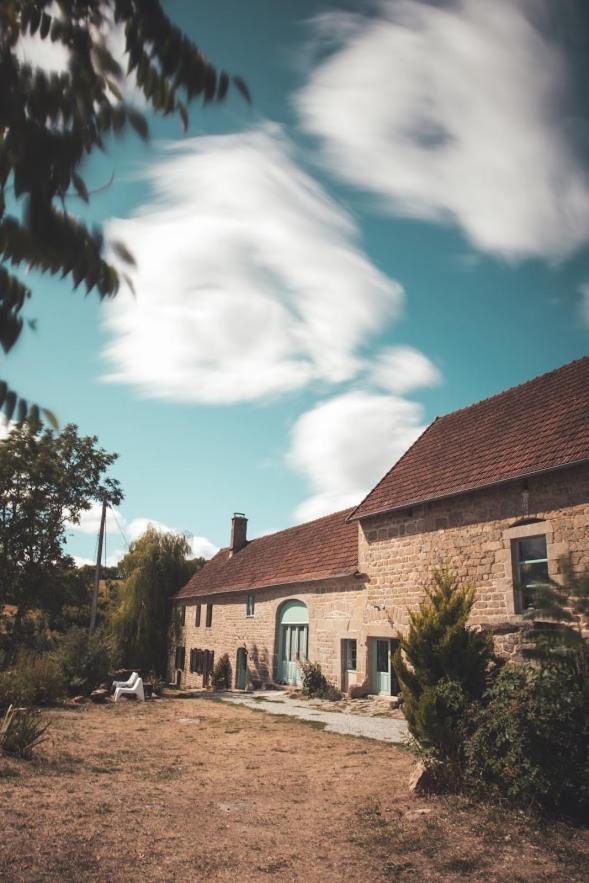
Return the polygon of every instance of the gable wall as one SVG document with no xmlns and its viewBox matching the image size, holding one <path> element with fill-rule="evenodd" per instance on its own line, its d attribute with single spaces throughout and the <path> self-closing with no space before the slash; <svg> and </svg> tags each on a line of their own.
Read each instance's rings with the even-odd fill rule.
<svg viewBox="0 0 589 883">
<path fill-rule="evenodd" d="M 367 603 L 383 607 L 395 626 L 403 630 L 408 626 L 407 608 L 415 608 L 423 596 L 423 587 L 431 583 L 432 569 L 446 561 L 461 581 L 471 580 L 476 588 L 476 601 L 472 617 L 473 624 L 521 624 L 521 616 L 514 613 L 513 571 L 511 545 L 516 537 L 546 533 L 550 575 L 558 579 L 558 557 L 570 551 L 576 568 L 589 567 L 589 465 L 585 464 L 528 479 L 528 517 L 543 519 L 542 524 L 514 527 L 514 523 L 524 517 L 523 482 L 519 481 L 415 507 L 411 515 L 406 512 L 372 517 L 361 522 L 359 537 L 359 569 L 367 578 Z M 498 639 L 506 650 L 512 650 L 513 638 Z"/>
</svg>

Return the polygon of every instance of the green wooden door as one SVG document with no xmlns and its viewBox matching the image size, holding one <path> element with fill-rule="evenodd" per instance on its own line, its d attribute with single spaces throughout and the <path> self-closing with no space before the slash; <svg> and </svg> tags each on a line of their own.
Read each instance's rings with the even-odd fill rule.
<svg viewBox="0 0 589 883">
<path fill-rule="evenodd" d="M 236 685 L 238 689 L 245 690 L 247 685 L 247 651 L 242 647 L 237 650 L 236 671 Z"/>
<path fill-rule="evenodd" d="M 376 639 L 375 645 L 375 692 L 380 695 L 390 695 L 391 691 L 390 660 L 390 641 L 387 639 Z"/>
<path fill-rule="evenodd" d="M 397 694 L 400 688 L 393 668 L 392 661 L 398 642 L 393 639 L 386 639 L 376 638 L 373 643 L 373 657 L 372 661 L 373 665 L 372 686 L 373 692 L 379 695 L 390 695 Z"/>
<path fill-rule="evenodd" d="M 305 604 L 299 601 L 290 601 L 285 603 L 279 611 L 278 626 L 278 646 L 277 679 L 280 683 L 301 685 L 300 663 L 308 658 L 308 611 Z"/>
</svg>

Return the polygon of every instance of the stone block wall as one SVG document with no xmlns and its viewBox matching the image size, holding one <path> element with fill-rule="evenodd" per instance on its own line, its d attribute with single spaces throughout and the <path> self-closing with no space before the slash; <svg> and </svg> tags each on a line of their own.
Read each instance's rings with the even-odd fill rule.
<svg viewBox="0 0 589 883">
<path fill-rule="evenodd" d="M 549 575 L 558 580 L 558 557 L 570 552 L 576 569 L 589 566 L 589 465 L 585 464 L 511 483 L 417 506 L 412 509 L 362 520 L 359 535 L 359 569 L 367 578 L 367 603 L 383 608 L 396 627 L 403 631 L 408 625 L 407 609 L 416 607 L 423 596 L 424 586 L 430 584 L 435 566 L 446 562 L 461 581 L 470 581 L 476 586 L 476 600 L 472 616 L 472 624 L 500 625 L 521 623 L 521 616 L 515 612 L 514 595 L 513 541 L 527 536 L 546 535 Z M 507 653 L 517 642 L 503 630 L 503 636 L 496 639 L 500 648 L 504 645 Z"/>
<path fill-rule="evenodd" d="M 182 686 L 193 688 L 202 686 L 202 676 L 189 671 L 191 648 L 214 650 L 216 662 L 223 653 L 229 653 L 235 683 L 237 649 L 245 646 L 248 658 L 248 687 L 259 687 L 274 681 L 276 671 L 277 641 L 277 621 L 281 605 L 288 600 L 299 599 L 307 605 L 309 616 L 309 659 L 320 663 L 327 678 L 339 686 L 342 679 L 341 643 L 344 638 L 361 638 L 365 631 L 366 607 L 366 590 L 363 581 L 352 577 L 322 582 L 290 585 L 254 590 L 255 604 L 254 616 L 246 616 L 247 592 L 233 592 L 190 600 L 186 603 L 185 624 L 182 630 L 181 642 L 185 648 L 185 663 L 181 680 Z M 365 679 L 364 657 L 358 648 L 358 678 Z M 212 626 L 206 627 L 206 603 L 213 603 Z M 195 626 L 196 603 L 201 603 L 201 625 Z M 174 672 L 174 657 L 170 661 L 172 680 Z"/>
</svg>

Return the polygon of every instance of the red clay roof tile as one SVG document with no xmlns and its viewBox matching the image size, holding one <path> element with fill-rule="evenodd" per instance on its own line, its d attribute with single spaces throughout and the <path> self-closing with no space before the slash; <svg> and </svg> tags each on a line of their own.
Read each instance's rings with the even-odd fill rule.
<svg viewBox="0 0 589 883">
<path fill-rule="evenodd" d="M 347 516 L 353 511 L 349 509 L 310 522 L 252 540 L 236 554 L 231 555 L 229 548 L 222 549 L 175 595 L 177 599 L 187 598 L 323 579 L 354 574 L 358 569 L 358 541 L 357 526 L 347 522 Z"/>
<path fill-rule="evenodd" d="M 456 495 L 468 491 L 589 459 L 589 360 L 588 356 L 472 405 L 436 419 L 349 516 L 353 520 L 443 497 Z"/>
</svg>

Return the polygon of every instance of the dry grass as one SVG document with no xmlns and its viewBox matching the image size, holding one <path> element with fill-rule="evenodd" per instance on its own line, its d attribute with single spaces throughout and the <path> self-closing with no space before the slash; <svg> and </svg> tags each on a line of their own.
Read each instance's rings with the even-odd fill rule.
<svg viewBox="0 0 589 883">
<path fill-rule="evenodd" d="M 589 865 L 589 832 L 561 824 L 542 824 L 525 814 L 472 804 L 462 799 L 418 799 L 409 797 L 406 785 L 412 761 L 407 752 L 393 746 L 325 733 L 295 720 L 264 715 L 242 708 L 202 699 L 186 702 L 173 700 L 49 712 L 52 738 L 31 762 L 0 759 L 1 820 L 0 871 L 1 881 L 143 881 L 253 881 L 276 879 L 315 881 L 556 881 L 585 881 Z"/>
</svg>

